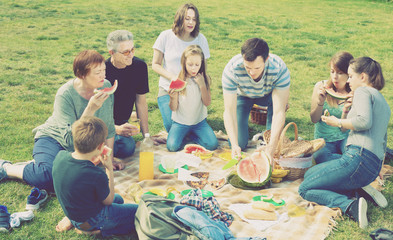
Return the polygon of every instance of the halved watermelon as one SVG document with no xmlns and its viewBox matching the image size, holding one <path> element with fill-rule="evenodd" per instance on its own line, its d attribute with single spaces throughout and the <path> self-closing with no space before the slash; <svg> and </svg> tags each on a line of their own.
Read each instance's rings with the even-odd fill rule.
<svg viewBox="0 0 393 240">
<path fill-rule="evenodd" d="M 188 83 L 179 79 L 178 79 L 174 81 L 171 81 L 169 88 L 170 89 L 174 89 L 176 91 L 182 91 L 186 86 L 187 84 Z"/>
<path fill-rule="evenodd" d="M 267 154 L 263 151 L 259 152 L 254 152 L 250 158 L 246 158 L 240 161 L 237 166 L 237 173 L 240 178 L 250 186 L 262 186 L 266 184 L 271 178 L 272 168 L 270 164 L 270 160 Z"/>
<path fill-rule="evenodd" d="M 334 98 L 341 100 L 345 100 L 349 98 L 351 95 L 350 93 L 342 94 L 344 93 L 339 93 L 333 90 L 335 89 L 332 88 L 325 88 L 326 92 L 331 96 Z"/>
<path fill-rule="evenodd" d="M 107 95 L 113 94 L 116 90 L 118 86 L 118 82 L 116 79 L 112 87 L 101 89 L 94 89 L 94 93 L 103 92 L 109 94 Z"/>
</svg>

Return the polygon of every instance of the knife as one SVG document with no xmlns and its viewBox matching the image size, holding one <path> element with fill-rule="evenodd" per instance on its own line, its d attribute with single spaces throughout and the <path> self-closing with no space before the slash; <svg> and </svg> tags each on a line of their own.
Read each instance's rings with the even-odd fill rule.
<svg viewBox="0 0 393 240">
<path fill-rule="evenodd" d="M 232 167 L 238 163 L 238 160 L 234 159 L 232 159 L 225 165 L 223 165 L 225 166 L 221 169 L 224 170 L 228 169 Z"/>
</svg>

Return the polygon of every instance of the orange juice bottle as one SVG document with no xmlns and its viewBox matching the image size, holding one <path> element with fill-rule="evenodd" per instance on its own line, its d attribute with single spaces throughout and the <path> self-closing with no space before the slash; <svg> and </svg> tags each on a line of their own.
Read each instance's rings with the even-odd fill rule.
<svg viewBox="0 0 393 240">
<path fill-rule="evenodd" d="M 154 179 L 154 143 L 152 139 L 150 138 L 150 134 L 146 133 L 144 139 L 141 144 L 140 148 L 139 163 L 139 181 L 146 180 Z"/>
</svg>

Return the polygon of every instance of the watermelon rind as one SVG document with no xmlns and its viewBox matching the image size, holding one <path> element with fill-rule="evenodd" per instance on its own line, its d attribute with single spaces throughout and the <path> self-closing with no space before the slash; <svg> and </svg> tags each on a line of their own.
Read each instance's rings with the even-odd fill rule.
<svg viewBox="0 0 393 240">
<path fill-rule="evenodd" d="M 350 97 L 349 94 L 345 95 L 340 94 L 336 92 L 333 89 L 327 88 L 325 89 L 328 94 L 332 97 L 340 100 L 345 100 L 349 98 Z"/>
<path fill-rule="evenodd" d="M 238 175 L 236 171 L 232 171 L 227 177 L 227 182 L 234 186 L 234 187 L 246 190 L 258 190 L 267 188 L 271 185 L 271 181 L 269 180 L 263 183 L 249 183 L 241 179 Z"/>
<path fill-rule="evenodd" d="M 176 80 L 172 81 L 171 82 L 169 88 L 170 89 L 174 89 L 174 91 L 182 91 L 184 88 L 185 90 L 185 88 L 187 84 L 188 83 L 179 79 Z M 182 85 L 183 86 L 178 86 L 178 85 Z"/>
<path fill-rule="evenodd" d="M 94 92 L 95 94 L 99 92 L 104 92 L 108 94 L 109 95 L 114 93 L 117 89 L 118 85 L 118 81 L 116 79 L 112 87 L 101 89 L 94 89 Z"/>
</svg>

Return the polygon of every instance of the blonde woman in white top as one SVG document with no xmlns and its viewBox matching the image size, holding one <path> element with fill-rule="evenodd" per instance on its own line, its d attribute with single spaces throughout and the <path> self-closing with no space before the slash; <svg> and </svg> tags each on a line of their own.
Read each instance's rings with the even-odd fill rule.
<svg viewBox="0 0 393 240">
<path fill-rule="evenodd" d="M 184 51 L 181 58 L 181 66 L 182 68 L 178 78 L 179 79 L 187 82 L 186 88 L 180 92 L 174 91 L 173 89 L 169 90 L 170 101 L 169 105 L 172 112 L 172 117 L 173 123 L 168 135 L 167 144 L 168 151 L 177 151 L 183 147 L 186 143 L 184 140 L 187 133 L 192 133 L 193 139 L 194 142 L 210 150 L 215 150 L 218 145 L 217 139 L 212 129 L 206 121 L 207 115 L 207 106 L 211 104 L 210 79 L 206 72 L 205 58 L 202 49 L 197 45 L 190 45 Z"/>
</svg>

